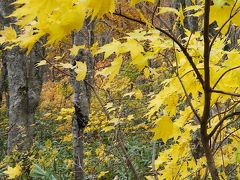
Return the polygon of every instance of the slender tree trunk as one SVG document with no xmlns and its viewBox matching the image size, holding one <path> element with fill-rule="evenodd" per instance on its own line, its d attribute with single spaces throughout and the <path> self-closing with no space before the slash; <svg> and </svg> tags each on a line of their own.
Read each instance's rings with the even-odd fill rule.
<svg viewBox="0 0 240 180">
<path fill-rule="evenodd" d="M 208 127 L 208 121 L 210 117 L 211 103 L 211 96 L 210 77 L 211 79 L 210 72 L 210 52 L 209 27 L 209 22 L 210 4 L 210 0 L 205 0 L 204 15 L 204 34 L 203 32 L 204 40 L 204 108 L 202 117 L 201 122 L 201 139 L 207 162 L 207 166 L 210 172 L 212 179 L 217 180 L 219 180 L 219 177 L 217 169 L 215 163 L 212 151 L 209 143 L 210 141 L 207 131 Z"/>
<path fill-rule="evenodd" d="M 25 55 L 25 51 L 20 49 L 20 47 L 16 46 L 10 49 L 4 51 L 2 57 L 3 61 L 7 63 L 8 84 L 9 100 L 9 126 L 10 128 L 8 136 L 8 153 L 12 152 L 15 147 L 19 152 L 27 151 L 31 147 L 33 138 L 33 119 L 35 110 L 39 100 L 41 90 L 42 80 L 42 71 L 34 65 L 42 58 L 35 52 L 40 51 L 37 53 L 43 53 L 42 49 L 39 49 L 37 44 L 33 49 L 28 56 Z M 7 16 L 14 10 L 13 6 L 9 5 L 15 0 L 0 0 L 0 12 L 2 17 Z M 10 24 L 14 22 L 14 18 L 5 18 L 3 24 L 6 26 L 10 26 Z"/>
<path fill-rule="evenodd" d="M 3 97 L 5 93 L 7 106 L 8 108 L 8 95 L 6 94 L 7 92 L 7 69 L 6 62 L 4 62 L 1 58 L 1 65 L 0 80 L 0 107 L 2 106 L 3 102 Z"/>
<path fill-rule="evenodd" d="M 84 180 L 84 129 L 88 123 L 89 117 L 91 90 L 88 84 L 93 81 L 93 67 L 94 61 L 92 56 L 89 52 L 85 51 L 79 51 L 78 55 L 72 60 L 72 64 L 75 64 L 76 61 L 86 62 L 88 71 L 86 77 L 84 81 L 76 81 L 75 78 L 72 80 L 74 92 L 73 103 L 75 110 L 73 117 L 72 124 L 73 144 L 74 166 L 74 180 Z M 74 32 L 73 37 L 73 44 L 76 45 L 88 44 L 90 47 L 93 43 L 93 22 L 89 24 L 89 20 L 87 20 L 85 28 L 83 29 L 81 33 L 77 32 Z M 88 37 L 88 41 L 86 43 L 86 37 Z M 81 34 L 87 34 L 85 37 Z"/>
</svg>

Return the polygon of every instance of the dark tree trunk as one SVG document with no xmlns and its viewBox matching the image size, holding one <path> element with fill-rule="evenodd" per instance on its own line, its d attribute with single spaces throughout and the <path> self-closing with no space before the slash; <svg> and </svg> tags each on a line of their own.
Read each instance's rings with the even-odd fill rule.
<svg viewBox="0 0 240 180">
<path fill-rule="evenodd" d="M 84 178 L 84 130 L 89 120 L 90 99 L 91 95 L 91 89 L 88 83 L 92 84 L 93 80 L 93 70 L 94 60 L 92 56 L 89 52 L 80 50 L 75 58 L 73 58 L 72 63 L 73 65 L 77 61 L 87 62 L 87 68 L 88 72 L 84 81 L 76 81 L 74 77 L 72 81 L 74 92 L 73 103 L 75 110 L 73 117 L 72 124 L 73 145 L 74 165 L 74 180 L 83 180 Z M 74 32 L 73 37 L 73 44 L 76 45 L 88 44 L 90 47 L 93 43 L 93 22 L 89 24 L 89 20 L 85 23 L 90 25 L 85 25 L 84 30 L 83 28 L 82 33 Z M 86 42 L 86 38 L 82 37 L 86 32 L 87 34 L 85 37 L 88 37 L 88 42 Z"/>
</svg>

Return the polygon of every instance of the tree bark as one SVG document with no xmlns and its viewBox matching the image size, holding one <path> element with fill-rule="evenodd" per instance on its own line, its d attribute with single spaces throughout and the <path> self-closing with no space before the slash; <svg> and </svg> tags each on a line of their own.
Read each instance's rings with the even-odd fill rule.
<svg viewBox="0 0 240 180">
<path fill-rule="evenodd" d="M 1 107 L 3 103 L 3 97 L 5 92 L 6 101 L 7 105 L 8 108 L 8 94 L 6 94 L 7 92 L 7 67 L 6 62 L 4 62 L 1 58 L 1 65 L 0 80 L 0 107 Z"/>
<path fill-rule="evenodd" d="M 42 83 L 42 71 L 34 65 L 41 60 L 41 56 L 36 53 L 43 53 L 43 50 L 38 47 L 41 44 L 37 43 L 33 49 L 27 57 L 25 51 L 18 46 L 13 47 L 12 49 L 4 50 L 2 57 L 3 61 L 7 63 L 8 84 L 9 100 L 9 125 L 10 129 L 8 135 L 8 153 L 12 153 L 14 148 L 21 152 L 27 151 L 31 147 L 33 140 L 33 119 L 35 110 L 40 99 L 40 95 Z M 0 0 L 0 11 L 1 17 L 9 16 L 14 9 L 14 8 L 11 4 L 15 0 Z M 3 25 L 8 26 L 14 22 L 14 18 L 3 18 Z"/>
<path fill-rule="evenodd" d="M 89 120 L 89 114 L 90 104 L 91 90 L 88 84 L 93 82 L 93 70 L 94 60 L 90 52 L 85 51 L 81 49 L 76 57 L 71 60 L 73 65 L 78 61 L 87 62 L 87 73 L 86 77 L 84 81 L 78 81 L 73 77 L 72 81 L 74 92 L 73 103 L 75 110 L 72 121 L 73 148 L 74 164 L 74 180 L 84 180 L 84 130 Z M 93 22 L 89 24 L 89 19 L 84 23 L 86 24 L 84 28 L 81 33 L 77 32 L 73 32 L 73 44 L 76 45 L 88 44 L 90 47 L 93 43 L 94 39 L 93 32 L 93 28 L 94 24 Z M 81 35 L 86 33 L 88 33 L 85 38 Z M 86 42 L 86 37 L 88 37 L 88 42 Z"/>
<path fill-rule="evenodd" d="M 36 55 L 34 51 L 30 53 L 29 57 L 25 56 L 25 52 L 21 51 L 19 47 L 15 47 L 12 49 L 4 52 L 3 58 L 7 63 L 8 76 L 9 100 L 9 127 L 11 127 L 8 136 L 8 153 L 12 152 L 13 148 L 16 146 L 19 151 L 27 151 L 31 147 L 33 140 L 33 122 L 35 110 L 37 106 L 40 99 L 40 95 L 42 82 L 42 73 L 35 65 L 40 59 L 40 57 Z"/>
<path fill-rule="evenodd" d="M 210 4 L 210 0 L 205 0 L 204 13 L 204 30 L 203 34 L 204 40 L 204 108 L 202 117 L 201 122 L 201 130 L 200 128 L 201 134 L 201 139 L 207 162 L 207 166 L 210 172 L 212 179 L 217 180 L 219 180 L 218 170 L 217 170 L 214 159 L 209 142 L 210 142 L 210 139 L 207 132 L 208 126 L 208 121 L 210 117 L 211 103 L 211 96 L 210 77 L 211 79 L 210 72 L 210 49 L 209 28 L 209 24 Z"/>
</svg>

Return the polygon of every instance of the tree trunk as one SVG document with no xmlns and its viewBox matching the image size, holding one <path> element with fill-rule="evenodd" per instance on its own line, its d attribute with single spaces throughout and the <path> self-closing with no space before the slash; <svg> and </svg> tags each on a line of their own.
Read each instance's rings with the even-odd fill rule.
<svg viewBox="0 0 240 180">
<path fill-rule="evenodd" d="M 81 61 L 87 63 L 87 68 L 88 72 L 84 81 L 76 81 L 75 78 L 72 81 L 74 92 L 73 103 L 75 110 L 72 121 L 73 148 L 74 164 L 74 180 L 84 180 L 84 129 L 88 123 L 89 117 L 90 102 L 91 90 L 89 85 L 87 84 L 93 82 L 93 67 L 94 61 L 92 56 L 90 53 L 83 50 L 84 51 L 79 51 L 77 56 L 71 60 L 73 65 L 74 65 L 76 61 Z M 87 20 L 85 24 L 87 24 L 81 33 L 77 32 L 74 32 L 73 37 L 73 44 L 76 45 L 88 44 L 90 47 L 93 43 L 93 22 L 89 24 L 89 20 Z M 89 33 L 84 37 L 81 35 L 87 33 Z M 88 37 L 88 43 L 84 38 Z"/>
<path fill-rule="evenodd" d="M 34 113 L 38 103 L 40 95 L 42 82 L 42 73 L 35 65 L 41 58 L 35 54 L 35 51 L 32 51 L 28 57 L 25 56 L 25 52 L 21 51 L 19 47 L 15 47 L 12 49 L 4 52 L 3 58 L 7 63 L 8 77 L 9 99 L 9 124 L 10 130 L 8 136 L 8 153 L 12 152 L 13 148 L 17 145 L 17 148 L 20 152 L 28 150 L 31 146 L 33 141 L 33 123 Z"/>
<path fill-rule="evenodd" d="M 33 119 L 35 110 L 39 100 L 41 90 L 42 80 L 42 71 L 34 65 L 42 59 L 37 53 L 43 53 L 42 49 L 38 48 L 38 43 L 33 49 L 28 56 L 25 55 L 25 51 L 20 49 L 20 47 L 16 46 L 10 49 L 4 51 L 2 57 L 3 61 L 7 63 L 8 84 L 9 100 L 9 127 L 10 129 L 8 135 L 8 153 L 12 152 L 14 148 L 21 152 L 27 151 L 31 147 L 33 139 Z M 12 12 L 14 8 L 10 4 L 15 0 L 0 0 L 0 9 L 1 17 L 8 16 Z M 5 18 L 3 24 L 3 25 L 8 26 L 15 21 L 13 18 Z"/>
<path fill-rule="evenodd" d="M 0 107 L 1 107 L 3 103 L 3 99 L 4 93 L 8 93 L 7 92 L 7 69 L 6 62 L 4 62 L 1 58 L 1 65 L 0 80 Z M 8 106 L 8 96 L 9 95 L 5 94 L 6 98 L 7 108 Z"/>
</svg>

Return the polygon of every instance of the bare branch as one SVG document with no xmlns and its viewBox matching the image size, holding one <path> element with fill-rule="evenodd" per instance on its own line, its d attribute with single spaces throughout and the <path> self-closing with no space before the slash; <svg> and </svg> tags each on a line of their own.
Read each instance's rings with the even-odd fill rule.
<svg viewBox="0 0 240 180">
<path fill-rule="evenodd" d="M 108 113 L 106 108 L 105 107 L 103 102 L 98 94 L 95 89 L 88 81 L 84 80 L 84 81 L 92 90 L 98 101 L 102 108 L 104 113 L 108 120 L 110 120 L 110 116 L 109 113 Z"/>
<path fill-rule="evenodd" d="M 158 0 L 157 4 L 156 5 L 152 14 L 152 26 L 154 24 L 154 20 L 155 14 L 157 10 L 158 6 L 160 6 L 160 0 Z"/>
<path fill-rule="evenodd" d="M 211 92 L 216 93 L 224 94 L 232 96 L 240 97 L 240 94 L 236 93 L 227 92 L 219 90 L 211 89 Z"/>
<path fill-rule="evenodd" d="M 176 59 L 177 69 L 173 71 L 175 72 L 177 78 L 178 78 L 179 81 L 181 85 L 183 90 L 186 97 L 186 99 L 192 111 L 196 117 L 199 122 L 201 122 L 201 119 L 197 112 L 194 108 L 192 104 L 190 96 L 189 96 L 185 87 L 180 76 L 179 77 L 178 68 L 178 64 Z M 169 60 L 168 61 L 174 70 L 174 67 L 172 63 L 171 62 L 168 57 L 161 53 L 159 53 L 165 57 L 165 60 Z"/>
<path fill-rule="evenodd" d="M 156 142 L 157 144 L 156 140 L 151 143 L 153 143 L 152 154 L 152 170 L 154 174 L 154 179 L 157 180 L 158 180 L 158 177 L 157 172 L 155 168 L 155 163 L 156 149 Z"/>
<path fill-rule="evenodd" d="M 165 30 L 161 28 L 154 26 L 154 28 L 158 30 L 174 41 L 180 48 L 186 57 L 192 67 L 194 71 L 197 76 L 198 81 L 199 80 L 203 87 L 204 89 L 204 81 L 194 62 L 192 57 L 188 52 L 186 48 L 182 45 L 180 41 L 178 41 L 178 39 L 169 33 Z M 146 23 L 140 20 L 136 19 L 133 18 L 120 13 L 114 12 L 113 14 L 124 18 L 138 23 L 144 25 L 146 25 Z"/>
<path fill-rule="evenodd" d="M 240 7 L 238 7 L 233 15 L 231 12 L 230 16 L 226 21 L 220 28 L 212 40 L 210 45 L 209 52 L 210 52 L 213 45 L 216 39 L 221 32 L 221 31 L 225 26 L 236 14 L 240 12 L 239 9 L 240 11 Z M 232 9 L 233 10 L 235 6 L 235 4 Z"/>
<path fill-rule="evenodd" d="M 240 66 L 236 66 L 236 67 L 231 68 L 227 70 L 221 75 L 212 88 L 213 89 L 214 89 L 222 78 L 229 72 L 236 69 L 240 68 Z"/>
<path fill-rule="evenodd" d="M 225 120 L 231 117 L 238 115 L 240 115 L 240 112 L 234 112 L 232 113 L 231 113 L 223 117 L 214 128 L 208 136 L 209 136 L 210 139 L 213 135 L 214 135 L 217 130 Z"/>
<path fill-rule="evenodd" d="M 220 142 L 218 146 L 213 153 L 213 156 L 217 151 L 221 146 L 222 146 L 223 142 L 237 131 L 240 129 L 240 128 L 238 128 L 236 129 L 230 133 Z"/>
</svg>

